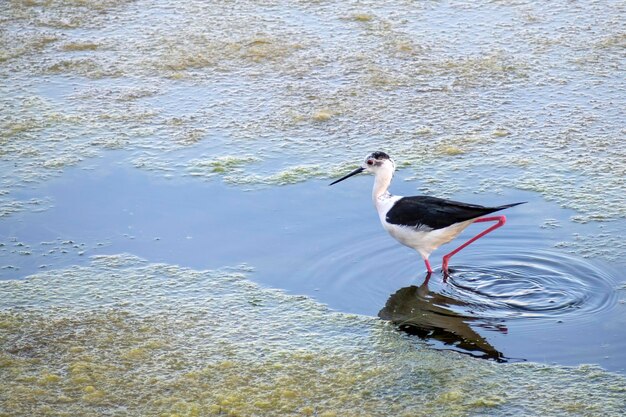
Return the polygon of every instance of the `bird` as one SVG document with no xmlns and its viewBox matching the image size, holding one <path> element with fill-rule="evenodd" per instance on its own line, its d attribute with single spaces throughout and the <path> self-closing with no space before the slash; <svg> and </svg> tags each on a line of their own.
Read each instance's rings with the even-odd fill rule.
<svg viewBox="0 0 626 417">
<path fill-rule="evenodd" d="M 491 207 L 465 203 L 431 196 L 404 196 L 392 195 L 388 190 L 395 171 L 395 163 L 386 152 L 377 151 L 368 155 L 360 167 L 329 184 L 333 185 L 364 171 L 375 175 L 372 198 L 383 228 L 400 243 L 417 251 L 424 261 L 428 275 L 433 272 L 429 259 L 432 252 L 442 245 L 450 242 L 472 223 L 491 222 L 495 223 L 444 256 L 442 260 L 442 271 L 445 277 L 449 275 L 449 264 L 450 258 L 473 242 L 505 224 L 506 220 L 505 215 L 482 217 L 489 214 L 525 203 L 521 202 Z"/>
</svg>

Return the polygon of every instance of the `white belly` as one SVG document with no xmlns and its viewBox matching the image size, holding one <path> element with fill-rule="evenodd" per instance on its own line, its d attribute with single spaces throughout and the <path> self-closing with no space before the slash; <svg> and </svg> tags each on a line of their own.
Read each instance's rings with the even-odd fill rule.
<svg viewBox="0 0 626 417">
<path fill-rule="evenodd" d="M 386 214 L 396 201 L 403 197 L 399 196 L 393 196 L 388 194 L 379 197 L 374 200 L 381 224 L 390 235 L 404 245 L 414 249 L 419 252 L 424 259 L 428 259 L 429 255 L 440 246 L 451 241 L 474 221 L 470 220 L 454 224 L 445 228 L 433 230 L 420 230 L 413 227 L 391 224 L 386 221 Z"/>
<path fill-rule="evenodd" d="M 434 230 L 417 230 L 413 227 L 394 225 L 387 222 L 381 219 L 383 226 L 389 233 L 394 238 L 404 245 L 414 249 L 419 252 L 424 259 L 427 259 L 432 252 L 440 246 L 451 241 L 473 222 L 472 220 L 454 224 L 445 228 Z"/>
</svg>

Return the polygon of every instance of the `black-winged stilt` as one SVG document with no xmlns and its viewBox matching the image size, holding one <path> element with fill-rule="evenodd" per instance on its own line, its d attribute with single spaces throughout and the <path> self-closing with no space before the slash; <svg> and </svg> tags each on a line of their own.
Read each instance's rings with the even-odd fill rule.
<svg viewBox="0 0 626 417">
<path fill-rule="evenodd" d="M 472 223 L 485 222 L 497 222 L 443 257 L 442 270 L 447 275 L 450 258 L 471 243 L 505 224 L 506 216 L 480 217 L 488 214 L 521 204 L 522 202 L 493 207 L 486 207 L 427 196 L 415 196 L 407 197 L 391 195 L 388 191 L 395 169 L 395 163 L 386 153 L 378 151 L 367 156 L 362 166 L 329 185 L 333 185 L 363 171 L 372 172 L 375 176 L 372 197 L 382 225 L 389 234 L 401 243 L 416 250 L 424 260 L 428 273 L 433 272 L 428 258 L 432 252 L 440 246 L 451 241 Z"/>
</svg>

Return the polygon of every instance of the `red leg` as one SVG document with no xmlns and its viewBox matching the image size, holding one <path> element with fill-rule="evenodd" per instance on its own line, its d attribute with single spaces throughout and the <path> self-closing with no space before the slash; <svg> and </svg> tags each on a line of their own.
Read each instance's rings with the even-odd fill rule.
<svg viewBox="0 0 626 417">
<path fill-rule="evenodd" d="M 451 252 L 445 255 L 443 259 L 442 267 L 444 274 L 448 275 L 448 264 L 451 257 L 470 244 L 489 233 L 505 224 L 507 218 L 503 215 L 499 216 L 489 217 L 484 217 L 476 219 L 473 223 L 496 221 L 497 223 L 470 239 L 466 242 Z"/>
<path fill-rule="evenodd" d="M 424 259 L 425 264 L 427 269 L 428 274 L 431 274 L 433 272 L 429 261 L 428 259 Z"/>
</svg>

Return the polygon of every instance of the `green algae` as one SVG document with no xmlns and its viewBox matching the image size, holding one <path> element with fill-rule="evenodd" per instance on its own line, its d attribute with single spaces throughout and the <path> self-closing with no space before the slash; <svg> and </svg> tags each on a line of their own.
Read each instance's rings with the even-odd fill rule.
<svg viewBox="0 0 626 417">
<path fill-rule="evenodd" d="M 7 36 L 6 32 L 0 32 L 0 43 L 2 47 L 0 50 L 0 62 L 7 61 L 21 56 L 27 54 L 37 53 L 45 49 L 50 44 L 57 42 L 60 38 L 57 36 L 44 33 L 34 34 L 25 39 L 16 39 Z"/>
<path fill-rule="evenodd" d="M 70 42 L 62 45 L 62 49 L 66 51 L 93 51 L 99 48 L 100 44 L 93 42 Z"/>
<path fill-rule="evenodd" d="M 446 196 L 464 188 L 465 174 L 484 176 L 480 191 L 511 187 L 539 192 L 545 197 L 579 213 L 572 221 L 583 222 L 622 219 L 626 216 L 623 194 L 626 169 L 623 147 L 622 65 L 624 8 L 593 2 L 586 4 L 517 2 L 400 4 L 394 11 L 376 1 L 334 3 L 293 1 L 288 7 L 253 1 L 226 4 L 191 1 L 173 5 L 164 1 L 8 1 L 0 35 L 0 77 L 6 81 L 0 88 L 0 124 L 1 186 L 10 192 L 0 197 L 4 215 L 28 209 L 28 204 L 16 204 L 15 190 L 27 183 L 48 180 L 66 169 L 113 149 L 128 151 L 127 162 L 165 176 L 221 177 L 230 184 L 282 185 L 302 181 L 348 168 L 373 149 L 386 150 L 402 166 L 411 168 L 420 191 Z M 252 155 L 259 160 L 227 169 L 205 166 L 203 154 L 216 158 L 245 158 Z M 499 23 L 493 27 L 482 24 L 495 16 Z"/>
<path fill-rule="evenodd" d="M 227 174 L 230 176 L 236 176 L 243 171 L 242 168 L 247 164 L 259 161 L 258 158 L 251 156 L 217 156 L 219 157 L 212 158 L 194 159 L 189 161 L 187 168 L 189 175 L 194 176 L 212 177 L 218 174 Z"/>
<path fill-rule="evenodd" d="M 200 36 L 191 36 L 185 39 L 185 43 L 181 45 L 179 36 L 173 39 L 160 39 L 165 46 L 164 52 L 154 64 L 157 68 L 169 71 L 179 72 L 209 67 L 215 67 L 223 71 L 229 70 L 234 65 L 258 64 L 282 62 L 303 46 L 289 38 L 281 39 L 275 39 L 271 36 L 260 36 L 256 35 L 232 40 L 225 40 L 221 37 L 217 39 Z"/>
<path fill-rule="evenodd" d="M 285 185 L 298 183 L 312 177 L 320 177 L 330 179 L 345 175 L 346 165 L 342 164 L 338 164 L 333 166 L 323 167 L 319 165 L 311 164 L 291 166 L 275 173 L 271 175 L 266 176 L 255 174 L 250 174 L 238 172 L 234 175 L 229 174 L 224 176 L 224 181 L 234 184 L 241 185 L 247 184 L 252 185 L 258 184 L 277 185 Z M 349 165 L 347 169 L 355 169 L 357 165 Z"/>
<path fill-rule="evenodd" d="M 588 258 L 593 258 L 600 257 L 614 261 L 621 260 L 621 254 L 626 251 L 626 243 L 622 237 L 609 232 L 605 230 L 596 233 L 582 234 L 578 233 L 574 233 L 571 240 L 557 243 L 555 247 L 560 248 L 572 253 Z"/>
<path fill-rule="evenodd" d="M 51 198 L 45 198 L 41 199 L 33 198 L 26 200 L 21 200 L 5 197 L 0 193 L 0 218 L 7 217 L 15 213 L 27 210 L 31 212 L 39 212 L 44 211 L 53 206 Z"/>
<path fill-rule="evenodd" d="M 200 271 L 164 264 L 152 264 L 133 256 L 121 255 L 95 257 L 88 267 L 75 267 L 34 275 L 22 281 L 1 281 L 0 320 L 0 377 L 4 382 L 0 397 L 0 414 L 9 416 L 26 415 L 234 415 L 402 416 L 417 415 L 465 416 L 482 415 L 619 415 L 626 404 L 623 394 L 625 379 L 592 366 L 569 368 L 524 363 L 503 365 L 425 348 L 376 319 L 333 312 L 307 298 L 259 287 L 246 279 L 250 267 Z"/>
<path fill-rule="evenodd" d="M 314 112 L 311 117 L 314 121 L 323 122 L 328 120 L 332 117 L 332 113 L 330 111 L 323 109 L 325 110 L 319 110 Z"/>
</svg>

